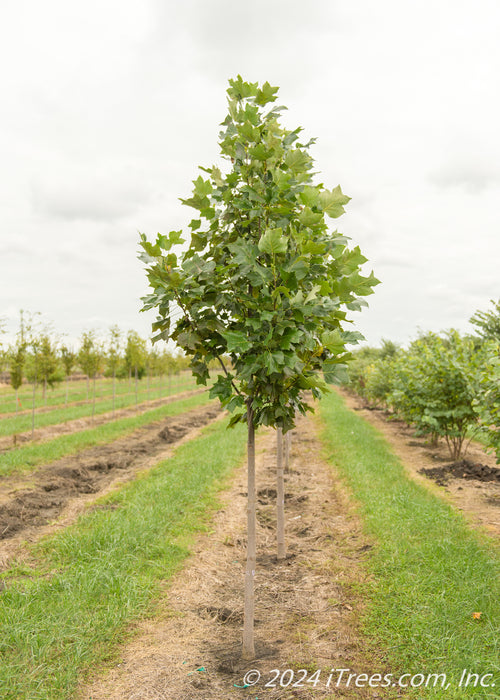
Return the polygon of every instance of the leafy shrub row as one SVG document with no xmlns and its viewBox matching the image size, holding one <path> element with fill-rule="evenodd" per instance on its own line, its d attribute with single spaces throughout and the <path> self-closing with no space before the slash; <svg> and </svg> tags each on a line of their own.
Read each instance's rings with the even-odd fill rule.
<svg viewBox="0 0 500 700">
<path fill-rule="evenodd" d="M 383 341 L 381 348 L 364 347 L 355 354 L 350 366 L 350 386 L 369 403 L 387 408 L 397 417 L 414 426 L 418 434 L 428 436 L 433 443 L 442 438 L 446 441 L 453 459 L 460 457 L 467 436 L 475 435 L 496 453 L 497 463 L 500 463 L 500 337 L 496 337 L 495 332 L 484 332 L 484 324 L 477 323 L 479 330 L 478 335 L 462 335 L 454 329 L 439 334 L 430 332 L 421 335 L 404 349 L 389 341 Z M 494 312 L 478 312 L 470 322 L 484 321 L 484 317 L 495 316 Z"/>
</svg>

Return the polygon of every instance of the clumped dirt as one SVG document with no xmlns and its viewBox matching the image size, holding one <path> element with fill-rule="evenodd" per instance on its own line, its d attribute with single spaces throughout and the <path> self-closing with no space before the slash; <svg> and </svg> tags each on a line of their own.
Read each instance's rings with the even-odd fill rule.
<svg viewBox="0 0 500 700">
<path fill-rule="evenodd" d="M 112 669 L 102 670 L 76 696 L 81 700 L 221 700 L 242 698 L 280 700 L 336 697 L 381 698 L 382 689 L 336 687 L 336 674 L 326 687 L 331 669 L 350 668 L 353 672 L 384 673 L 384 659 L 368 657 L 359 640 L 358 619 L 363 607 L 363 587 L 369 580 L 363 561 L 373 544 L 363 535 L 353 507 L 322 457 L 314 420 L 301 417 L 292 437 L 291 470 L 285 477 L 287 559 L 279 562 L 276 557 L 275 476 L 276 455 L 274 430 L 257 431 L 258 539 L 256 586 L 256 660 L 241 660 L 244 580 L 246 549 L 246 473 L 244 464 L 237 474 L 230 489 L 222 496 L 223 506 L 213 520 L 210 533 L 198 539 L 193 556 L 166 590 L 158 606 L 159 618 L 138 622 L 132 640 L 123 647 L 120 660 Z M 251 668 L 262 674 L 260 682 L 245 688 L 244 676 Z M 283 686 L 294 676 L 288 687 L 281 687 L 279 681 L 265 688 L 277 674 L 272 669 L 290 670 L 283 678 Z M 317 687 L 303 680 L 317 671 Z"/>
<path fill-rule="evenodd" d="M 414 430 L 403 422 L 396 420 L 384 410 L 367 406 L 362 398 L 342 390 L 346 403 L 352 409 L 357 411 L 383 434 L 402 461 L 408 475 L 426 484 L 428 488 L 435 486 L 436 492 L 445 497 L 462 512 L 473 524 L 482 526 L 489 534 L 500 535 L 500 471 L 493 455 L 486 453 L 480 444 L 472 442 L 468 445 L 463 458 L 457 461 L 452 460 L 445 441 L 439 441 L 437 445 L 430 444 L 425 438 L 416 436 Z"/>
<path fill-rule="evenodd" d="M 429 468 L 422 468 L 421 473 L 435 480 L 440 485 L 445 486 L 453 477 L 461 479 L 474 480 L 482 482 L 496 482 L 500 483 L 500 469 L 466 459 L 462 459 L 439 467 Z"/>
<path fill-rule="evenodd" d="M 122 481 L 132 478 L 138 471 L 158 460 L 167 447 L 177 443 L 191 432 L 213 420 L 220 412 L 219 404 L 210 404 L 175 417 L 169 417 L 140 428 L 130 435 L 106 445 L 93 447 L 71 456 L 38 468 L 35 473 L 23 482 L 16 476 L 2 480 L 0 491 L 0 540 L 7 540 L 20 534 L 31 539 L 36 538 L 37 530 L 58 517 L 65 508 L 70 500 L 77 501 L 88 495 L 99 494 L 118 478 Z M 0 564 L 4 553 L 0 546 Z"/>
<path fill-rule="evenodd" d="M 0 452 L 6 451 L 17 445 L 18 446 L 33 441 L 38 442 L 52 439 L 61 435 L 70 434 L 90 428 L 94 428 L 112 421 L 141 413 L 206 391 L 205 387 L 172 395 L 168 397 L 141 402 L 137 407 L 133 405 L 120 409 L 116 409 L 113 415 L 112 411 L 96 415 L 84 417 L 40 428 L 35 428 L 32 439 L 32 430 L 0 437 Z M 45 411 L 41 408 L 37 408 L 36 415 Z M 47 407 L 51 410 L 60 409 L 60 406 Z M 87 404 L 87 400 L 70 405 Z M 8 414 L 10 418 L 17 414 Z"/>
</svg>

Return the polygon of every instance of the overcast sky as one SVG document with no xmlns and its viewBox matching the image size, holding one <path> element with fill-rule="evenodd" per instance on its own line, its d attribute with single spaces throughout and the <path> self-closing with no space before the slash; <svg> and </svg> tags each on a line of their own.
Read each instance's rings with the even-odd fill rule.
<svg viewBox="0 0 500 700">
<path fill-rule="evenodd" d="M 500 6 L 497 0 L 353 0 L 341 2 L 334 0 L 182 0 L 2 0 L 0 31 L 1 98 L 0 119 L 0 313 L 12 334 L 17 330 L 19 308 L 37 312 L 58 331 L 76 339 L 84 329 L 95 328 L 104 335 L 111 323 L 149 335 L 152 315 L 140 314 L 140 297 L 149 292 L 142 264 L 137 260 L 138 230 L 150 235 L 185 227 L 193 215 L 178 199 L 189 195 L 199 166 L 217 163 L 219 125 L 226 115 L 226 81 L 239 73 L 247 80 L 280 86 L 279 103 L 289 107 L 282 120 L 288 128 L 304 127 L 304 139 L 318 137 L 312 150 L 320 180 L 330 188 L 339 184 L 352 199 L 337 225 L 370 260 L 364 267 L 383 281 L 369 299 L 370 308 L 355 316 L 357 327 L 373 345 L 383 337 L 405 342 L 422 330 L 471 329 L 468 319 L 477 308 L 488 309 L 490 299 L 499 299 L 500 205 Z"/>
</svg>

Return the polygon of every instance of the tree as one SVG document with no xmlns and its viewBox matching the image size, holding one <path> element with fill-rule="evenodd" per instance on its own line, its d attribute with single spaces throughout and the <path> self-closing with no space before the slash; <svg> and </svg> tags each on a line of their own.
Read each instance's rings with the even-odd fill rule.
<svg viewBox="0 0 500 700">
<path fill-rule="evenodd" d="M 469 322 L 476 326 L 476 329 L 479 336 L 486 340 L 493 340 L 500 343 L 500 299 L 496 302 L 493 300 L 490 301 L 494 308 L 493 310 L 485 311 L 478 310 L 469 320 Z"/>
<path fill-rule="evenodd" d="M 24 376 L 26 360 L 26 353 L 29 342 L 29 337 L 32 330 L 32 316 L 21 309 L 20 312 L 20 323 L 15 345 L 10 347 L 8 354 L 10 381 L 11 385 L 15 391 L 16 411 L 17 413 L 19 404 L 18 391 L 22 385 Z"/>
<path fill-rule="evenodd" d="M 120 354 L 121 348 L 121 331 L 117 325 L 113 325 L 109 330 L 109 334 L 108 345 L 106 354 L 106 358 L 108 369 L 112 372 L 113 382 L 113 397 L 112 406 L 113 418 L 115 414 L 116 382 L 116 374 L 121 358 Z"/>
<path fill-rule="evenodd" d="M 481 423 L 481 431 L 487 447 L 495 451 L 497 464 L 500 464 L 500 344 L 492 340 L 487 342 L 484 351 L 484 359 L 481 365 L 481 375 L 479 391 L 473 402 L 475 409 L 479 415 Z"/>
<path fill-rule="evenodd" d="M 130 330 L 127 334 L 127 341 L 125 351 L 125 364 L 129 373 L 129 381 L 133 369 L 135 377 L 135 402 L 137 407 L 138 401 L 138 379 L 142 377 L 145 369 L 146 353 L 147 355 L 146 345 L 146 341 L 140 337 L 136 331 Z"/>
<path fill-rule="evenodd" d="M 66 345 L 62 345 L 60 348 L 60 355 L 63 366 L 66 379 L 66 385 L 65 404 L 69 403 L 68 402 L 68 388 L 69 378 L 73 370 L 76 363 L 77 359 L 76 353 Z"/>
<path fill-rule="evenodd" d="M 358 342 L 361 334 L 343 329 L 347 309 L 358 310 L 366 303 L 359 298 L 371 293 L 377 279 L 360 275 L 360 267 L 366 260 L 357 247 L 349 251 L 346 236 L 329 232 L 325 217 L 339 218 L 350 198 L 343 194 L 339 185 L 331 191 L 313 183 L 313 160 L 307 151 L 313 140 L 304 145 L 298 141 L 300 128 L 290 131 L 281 126 L 278 120 L 282 108 L 266 106 L 275 101 L 278 88 L 246 82 L 239 75 L 228 88 L 229 111 L 220 140 L 221 155 L 231 164 L 224 175 L 218 167 L 200 168 L 209 176 L 196 178 L 192 197 L 182 202 L 196 210 L 199 216 L 190 222 L 191 236 L 189 248 L 177 256 L 171 248 L 184 242 L 181 230 L 158 235 L 154 245 L 141 233 L 142 259 L 148 266 L 148 279 L 154 292 L 144 299 L 144 309 L 158 308 L 154 340 L 174 339 L 190 359 L 190 367 L 198 382 L 205 385 L 209 377 L 209 363 L 217 359 L 223 371 L 210 390 L 233 415 L 229 425 L 245 420 L 248 428 L 248 531 L 243 648 L 244 658 L 254 657 L 253 618 L 254 614 L 255 538 L 255 429 L 262 424 L 281 428 L 285 433 L 294 425 L 295 413 L 312 410 L 303 391 L 310 391 L 315 398 L 345 375 L 346 344 Z M 225 354 L 231 359 L 230 368 L 222 361 Z"/>
<path fill-rule="evenodd" d="M 87 376 L 87 400 L 89 396 L 89 384 L 91 377 L 93 380 L 93 394 L 92 417 L 94 416 L 95 410 L 96 386 L 95 387 L 96 376 L 102 367 L 103 357 L 103 350 L 101 346 L 97 341 L 95 331 L 91 330 L 82 332 L 80 351 L 78 353 L 78 362 L 82 370 Z"/>
<path fill-rule="evenodd" d="M 53 386 L 55 382 L 62 380 L 62 376 L 57 371 L 58 367 L 57 348 L 57 341 L 52 341 L 48 332 L 44 332 L 39 336 L 37 346 L 37 356 L 36 361 L 38 366 L 37 370 L 38 380 L 43 385 L 42 396 L 46 402 L 46 395 L 47 385 Z"/>
<path fill-rule="evenodd" d="M 0 318 L 0 374 L 4 370 L 7 358 L 7 354 L 3 345 L 2 336 L 6 333 L 5 328 L 5 319 Z"/>
<path fill-rule="evenodd" d="M 432 333 L 422 335 L 410 344 L 408 350 L 399 353 L 392 364 L 390 372 L 392 387 L 388 400 L 400 416 L 415 426 L 420 434 L 431 435 L 434 441 L 439 437 L 444 437 L 453 460 L 459 458 L 467 434 L 477 427 L 478 415 L 474 402 L 479 390 L 481 368 L 484 363 L 484 353 L 476 349 L 472 339 L 461 337 L 457 331 L 451 330 L 442 336 Z"/>
</svg>

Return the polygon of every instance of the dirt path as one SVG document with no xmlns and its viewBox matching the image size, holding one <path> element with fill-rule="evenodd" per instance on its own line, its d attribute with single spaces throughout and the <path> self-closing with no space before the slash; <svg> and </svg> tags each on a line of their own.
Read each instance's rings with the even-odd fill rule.
<svg viewBox="0 0 500 700">
<path fill-rule="evenodd" d="M 194 390 L 190 390 L 167 397 L 139 403 L 137 407 L 133 405 L 117 410 L 95 415 L 94 417 L 88 416 L 35 429 L 33 441 L 31 437 L 31 430 L 8 436 L 0 437 L 0 452 L 12 449 L 15 438 L 15 444 L 20 445 L 29 442 L 38 442 L 52 439 L 61 435 L 73 433 L 96 427 L 121 418 L 138 414 L 206 391 L 204 387 Z"/>
<path fill-rule="evenodd" d="M 402 461 L 408 474 L 446 498 L 465 515 L 474 526 L 482 525 L 489 534 L 500 535 L 500 471 L 493 455 L 487 454 L 479 444 L 471 443 L 466 452 L 467 464 L 453 464 L 446 445 L 443 441 L 436 446 L 430 446 L 424 438 L 415 437 L 413 430 L 400 421 L 390 420 L 383 410 L 369 409 L 363 399 L 355 395 L 341 392 L 348 406 L 360 414 L 380 431 L 386 438 Z"/>
<path fill-rule="evenodd" d="M 381 690 L 338 687 L 335 673 L 326 687 L 331 669 L 349 668 L 357 672 L 387 672 L 381 659 L 368 658 L 359 641 L 358 619 L 363 607 L 362 591 L 368 575 L 362 561 L 371 548 L 347 499 L 321 455 L 316 420 L 301 418 L 292 438 L 291 472 L 286 476 L 286 532 L 288 559 L 278 564 L 275 554 L 275 431 L 258 431 L 257 454 L 258 524 L 258 556 L 256 582 L 256 661 L 241 661 L 242 597 L 245 564 L 246 482 L 245 465 L 238 471 L 230 488 L 222 495 L 223 507 L 215 516 L 211 533 L 199 539 L 192 557 L 163 594 L 160 617 L 137 623 L 132 641 L 123 647 L 119 664 L 97 676 L 76 695 L 81 700 L 225 700 L 229 698 L 271 699 L 344 697 L 381 698 Z M 276 674 L 271 669 L 290 670 L 284 682 L 294 673 L 295 688 L 264 687 Z M 262 680 L 252 688 L 242 688 L 244 675 L 251 669 L 259 670 Z M 300 679 L 319 671 L 316 688 Z"/>
<path fill-rule="evenodd" d="M 27 477 L 13 475 L 3 478 L 0 484 L 0 570 L 6 567 L 13 556 L 21 557 L 25 541 L 32 542 L 47 534 L 70 524 L 93 500 L 171 455 L 172 449 L 184 441 L 195 438 L 201 428 L 221 414 L 219 403 L 214 403 L 191 410 L 177 417 L 169 417 L 149 424 L 109 444 L 93 447 L 43 466 Z"/>
</svg>

